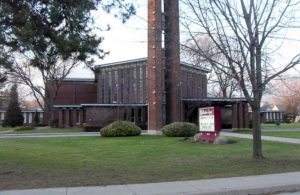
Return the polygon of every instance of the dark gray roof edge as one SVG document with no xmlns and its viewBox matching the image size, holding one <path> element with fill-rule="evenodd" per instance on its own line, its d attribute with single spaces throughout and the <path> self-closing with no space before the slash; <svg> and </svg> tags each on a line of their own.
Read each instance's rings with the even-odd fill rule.
<svg viewBox="0 0 300 195">
<path fill-rule="evenodd" d="M 135 104 L 119 104 L 115 103 L 113 104 L 81 104 L 82 107 L 110 107 L 108 106 L 115 107 L 134 106 L 147 106 L 147 104 L 137 104 L 139 103 Z"/>
<path fill-rule="evenodd" d="M 70 78 L 66 78 L 62 80 L 65 82 L 95 82 L 96 81 L 95 78 L 77 78 L 73 77 L 73 79 L 71 76 Z"/>
<path fill-rule="evenodd" d="M 267 111 L 262 110 L 259 112 L 264 113 L 284 113 L 284 111 L 280 111 L 279 109 L 279 111 L 275 111 L 271 110 Z"/>
<path fill-rule="evenodd" d="M 21 109 L 22 112 L 45 112 L 41 109 L 37 109 L 23 110 Z"/>
<path fill-rule="evenodd" d="M 27 109 L 29 110 L 25 109 L 21 109 L 22 114 L 23 113 L 34 112 L 40 112 L 38 113 L 45 112 L 41 109 Z M 0 109 L 0 112 L 6 112 L 6 109 Z"/>
<path fill-rule="evenodd" d="M 247 99 L 245 98 L 201 98 L 197 99 L 189 98 L 182 98 L 183 101 L 240 101 L 247 102 Z"/>
<path fill-rule="evenodd" d="M 195 66 L 195 65 L 184 62 L 181 61 L 180 64 L 187 67 L 192 68 L 199 70 L 200 70 L 206 73 L 210 73 L 212 71 L 206 68 L 204 68 L 197 66 Z"/>
<path fill-rule="evenodd" d="M 139 58 L 135 59 L 129 60 L 114 62 L 110 63 L 98 64 L 100 65 L 95 65 L 96 68 L 101 68 L 113 66 L 121 65 L 125 64 L 134 63 L 140 62 L 147 61 L 147 58 Z"/>
<path fill-rule="evenodd" d="M 118 104 L 114 103 L 116 104 L 88 104 L 72 105 L 53 105 L 54 108 L 73 108 L 90 107 L 116 107 L 133 106 L 147 106 L 147 104 Z"/>
<path fill-rule="evenodd" d="M 97 80 L 94 78 L 84 78 L 72 77 L 68 77 L 70 78 L 65 78 L 61 81 L 66 82 L 94 82 Z M 51 79 L 46 80 L 49 81 L 51 81 Z"/>
<path fill-rule="evenodd" d="M 80 108 L 83 106 L 79 105 L 54 105 L 51 107 L 56 108 Z"/>
<path fill-rule="evenodd" d="M 125 64 L 141 62 L 147 61 L 147 58 L 138 58 L 136 59 L 129 60 L 125 61 L 122 61 L 110 63 L 96 65 L 95 67 L 100 68 L 108 67 L 112 66 L 116 66 Z M 180 64 L 180 65 L 185 66 L 191 68 L 192 68 L 203 71 L 203 72 L 207 73 L 211 72 L 211 70 L 197 66 L 194 65 L 186 62 L 181 61 Z"/>
</svg>

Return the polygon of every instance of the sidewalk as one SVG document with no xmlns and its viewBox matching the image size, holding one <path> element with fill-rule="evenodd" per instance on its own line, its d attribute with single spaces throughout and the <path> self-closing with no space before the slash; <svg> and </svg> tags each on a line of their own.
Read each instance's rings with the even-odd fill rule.
<svg viewBox="0 0 300 195">
<path fill-rule="evenodd" d="M 15 131 L 13 130 L 8 130 L 6 131 L 1 131 L 0 134 L 4 134 L 9 133 Z"/>
<path fill-rule="evenodd" d="M 272 141 L 285 143 L 300 144 L 300 139 L 292 138 L 275 137 L 271 136 L 261 136 L 262 140 L 267 141 Z M 242 138 L 247 139 L 251 139 L 253 138 L 251 134 L 244 134 L 234 133 L 224 132 L 219 133 L 223 136 L 234 137 Z"/>
<path fill-rule="evenodd" d="M 292 172 L 294 173 L 271 174 L 267 175 L 240 177 L 213 179 L 169 182 L 157 183 L 139 184 L 121 185 L 90 187 L 55 188 L 42 189 L 22 190 L 0 191 L 0 195 L 86 195 L 84 194 L 91 195 L 175 195 L 173 194 L 182 195 L 200 195 L 204 194 L 209 195 L 236 195 L 261 194 L 300 191 L 300 172 Z"/>
<path fill-rule="evenodd" d="M 0 139 L 17 138 L 36 138 L 57 137 L 85 137 L 100 136 L 99 132 L 75 132 L 73 133 L 38 133 L 18 134 L 8 134 L 4 133 L 0 134 Z M 262 140 L 269 141 L 281 142 L 286 143 L 300 144 L 300 139 L 292 138 L 275 137 L 267 136 L 262 136 Z M 252 135 L 250 134 L 242 134 L 238 133 L 224 132 L 222 130 L 221 135 L 231 137 L 235 137 L 247 139 L 252 139 Z M 147 130 L 149 131 L 142 131 L 142 135 L 160 135 L 163 134 L 159 131 L 151 131 Z"/>
</svg>

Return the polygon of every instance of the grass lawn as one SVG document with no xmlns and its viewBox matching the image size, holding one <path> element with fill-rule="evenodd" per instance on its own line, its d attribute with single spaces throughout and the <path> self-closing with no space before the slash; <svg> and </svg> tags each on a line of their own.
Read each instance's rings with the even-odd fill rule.
<svg viewBox="0 0 300 195">
<path fill-rule="evenodd" d="M 33 130 L 17 131 L 10 132 L 10 133 L 14 134 L 18 134 L 35 133 L 65 133 L 78 132 L 82 132 L 82 129 L 80 128 L 50 128 L 52 129 L 47 129 Z"/>
<path fill-rule="evenodd" d="M 284 131 L 262 131 L 262 135 L 265 136 L 284 137 L 289 138 L 296 138 L 300 139 L 300 131 L 286 131 L 282 130 Z M 243 131 L 239 131 L 239 133 L 248 134 L 252 134 L 252 131 L 250 130 L 241 130 Z"/>
<path fill-rule="evenodd" d="M 4 127 L 0 126 L 0 133 L 5 131 L 14 130 L 16 128 L 8 127 Z"/>
<path fill-rule="evenodd" d="M 196 144 L 186 141 L 180 141 L 176 138 L 171 138 L 160 136 L 145 136 L 121 138 L 105 138 L 99 137 L 56 138 L 14 139 L 0 140 L 0 189 L 32 188 L 49 187 L 72 186 L 102 185 L 169 181 L 224 177 L 296 171 L 300 171 L 300 145 L 270 142 L 264 142 L 264 154 L 267 158 L 259 161 L 251 159 L 252 145 L 250 140 L 236 139 L 237 143 L 226 145 L 216 145 Z"/>
<path fill-rule="evenodd" d="M 14 134 L 19 134 L 36 133 L 65 133 L 78 132 L 82 132 L 82 129 L 80 128 L 52 128 L 48 129 L 31 130 L 19 131 L 12 131 L 7 133 Z M 6 131 L 13 130 L 18 127 L 11 128 L 13 127 L 0 127 L 0 133 L 2 132 L 4 133 Z"/>
<path fill-rule="evenodd" d="M 286 132 L 282 131 L 278 132 L 273 131 L 275 132 L 269 131 L 270 132 L 266 131 L 261 133 L 263 134 L 261 135 L 268 136 L 282 137 L 291 138 L 299 138 L 300 140 L 300 131 L 295 132 L 294 130 L 294 132 L 290 131 L 291 132 L 287 131 Z"/>
<path fill-rule="evenodd" d="M 272 124 L 261 124 L 262 129 L 300 129 L 300 123 L 281 123 L 280 125 Z"/>
</svg>

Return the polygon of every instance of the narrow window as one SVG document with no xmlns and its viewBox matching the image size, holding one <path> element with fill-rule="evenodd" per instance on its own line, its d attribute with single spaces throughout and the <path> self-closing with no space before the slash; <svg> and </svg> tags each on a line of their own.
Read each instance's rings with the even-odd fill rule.
<svg viewBox="0 0 300 195">
<path fill-rule="evenodd" d="M 79 124 L 80 124 L 80 110 L 77 109 L 76 112 L 76 123 Z"/>
<path fill-rule="evenodd" d="M 25 125 L 27 122 L 27 117 L 26 113 L 23 113 L 24 123 Z"/>
<path fill-rule="evenodd" d="M 112 100 L 112 74 L 111 69 L 108 73 L 108 103 L 112 103 L 111 98 Z"/>
<path fill-rule="evenodd" d="M 133 99 L 132 90 L 132 84 L 133 82 L 131 77 L 132 73 L 131 71 L 132 71 L 130 67 L 126 69 L 127 77 L 127 83 L 126 90 L 127 94 L 126 97 L 126 101 L 127 103 L 131 102 L 132 97 Z"/>
<path fill-rule="evenodd" d="M 139 103 L 143 103 L 143 98 L 144 100 L 143 96 L 144 98 L 143 89 L 143 80 L 144 82 L 143 73 L 143 66 L 141 65 L 139 69 L 139 80 L 140 78 L 139 82 L 140 80 L 139 87 L 139 95 L 140 93 L 139 98 Z"/>
<path fill-rule="evenodd" d="M 124 75 L 124 70 L 122 69 L 118 72 L 120 72 L 120 78 L 119 76 L 120 80 L 120 90 L 119 99 L 120 97 L 119 103 L 123 103 L 124 99 L 124 77 L 123 73 Z"/>
<path fill-rule="evenodd" d="M 135 122 L 134 119 L 135 118 L 134 115 L 134 109 L 132 109 L 134 108 L 130 109 L 131 113 L 131 122 Z"/>
<path fill-rule="evenodd" d="M 114 72 L 114 76 L 115 80 L 113 81 L 115 81 L 113 85 L 115 86 L 114 95 L 114 101 L 118 102 L 118 95 L 119 87 L 118 76 L 118 72 L 116 69 Z"/>
<path fill-rule="evenodd" d="M 142 108 L 139 108 L 138 111 L 138 121 L 141 122 L 142 120 Z"/>
<path fill-rule="evenodd" d="M 101 90 L 100 88 L 101 92 L 101 103 L 104 103 L 105 99 L 104 95 L 104 91 L 105 89 L 104 88 L 105 76 L 104 72 L 101 72 L 101 82 L 100 86 Z"/>
<path fill-rule="evenodd" d="M 133 94 L 132 99 L 133 97 L 133 103 L 136 103 L 137 87 L 137 70 L 136 65 L 133 69 Z"/>
</svg>

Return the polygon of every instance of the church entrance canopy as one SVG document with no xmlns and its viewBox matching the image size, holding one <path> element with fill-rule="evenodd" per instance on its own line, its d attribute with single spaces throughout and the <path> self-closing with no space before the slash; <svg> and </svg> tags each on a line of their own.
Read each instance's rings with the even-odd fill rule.
<svg viewBox="0 0 300 195">
<path fill-rule="evenodd" d="M 248 111 L 248 103 L 246 99 L 244 98 L 209 98 L 195 99 L 191 99 L 185 98 L 187 99 L 182 99 L 182 105 L 184 112 L 184 117 L 186 121 L 194 122 L 198 122 L 198 108 L 207 107 L 212 107 L 216 106 L 221 107 L 222 128 L 239 129 L 248 128 L 249 126 Z"/>
</svg>

